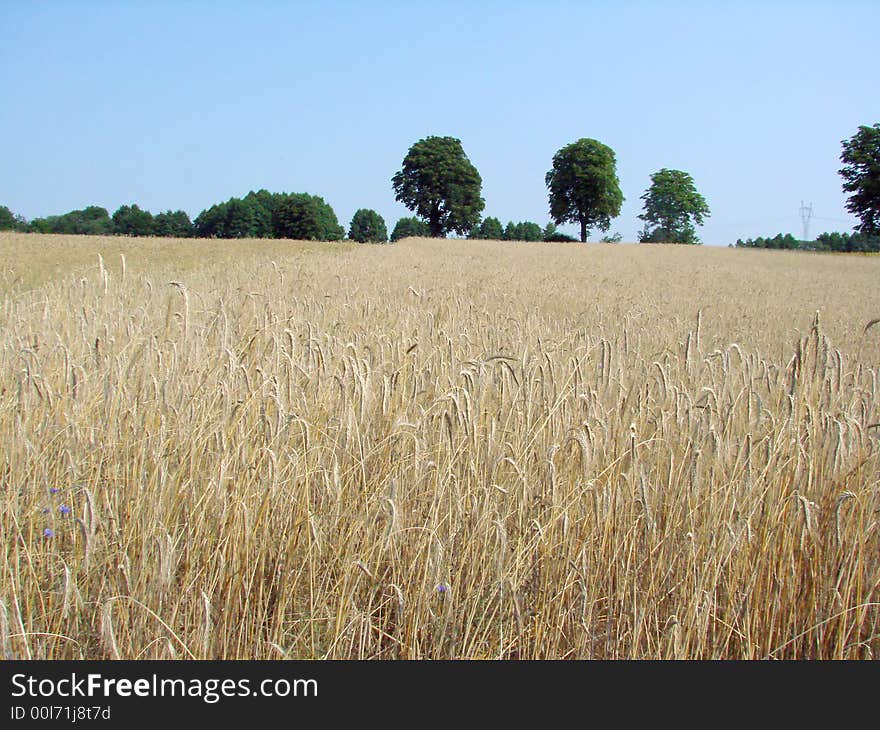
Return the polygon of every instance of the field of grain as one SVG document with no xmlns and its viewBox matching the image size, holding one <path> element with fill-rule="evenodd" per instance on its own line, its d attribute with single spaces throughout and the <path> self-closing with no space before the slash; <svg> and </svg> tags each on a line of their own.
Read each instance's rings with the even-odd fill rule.
<svg viewBox="0 0 880 730">
<path fill-rule="evenodd" d="M 1 234 L 0 244 L 0 471 L 3 561 L 0 570 L 0 649 L 6 658 L 314 658 L 423 659 L 876 658 L 880 650 L 880 325 L 864 330 L 879 315 L 880 258 L 672 246 L 540 244 L 411 239 L 390 246 L 272 241 L 174 241 Z"/>
</svg>

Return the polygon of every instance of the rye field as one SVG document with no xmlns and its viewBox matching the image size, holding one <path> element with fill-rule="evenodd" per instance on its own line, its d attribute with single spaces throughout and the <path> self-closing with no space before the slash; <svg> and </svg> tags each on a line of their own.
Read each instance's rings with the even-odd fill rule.
<svg viewBox="0 0 880 730">
<path fill-rule="evenodd" d="M 880 257 L 656 245 L 558 244 L 409 239 L 390 245 L 69 237 L 0 234 L 0 505 L 3 559 L 0 569 L 0 645 L 6 659 L 874 659 L 880 652 L 880 326 L 865 327 L 880 316 Z"/>
</svg>

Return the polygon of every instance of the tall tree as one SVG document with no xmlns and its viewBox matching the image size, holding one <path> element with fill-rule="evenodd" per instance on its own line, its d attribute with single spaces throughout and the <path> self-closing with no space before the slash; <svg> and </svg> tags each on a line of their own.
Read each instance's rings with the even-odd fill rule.
<svg viewBox="0 0 880 730">
<path fill-rule="evenodd" d="M 464 235 L 473 229 L 479 222 L 485 203 L 481 195 L 482 180 L 477 170 L 464 153 L 460 140 L 452 137 L 430 136 L 413 144 L 403 161 L 402 168 L 392 178 L 392 185 L 396 199 L 427 222 L 431 237 L 443 237 L 449 232 L 454 231 Z"/>
<path fill-rule="evenodd" d="M 880 235 L 880 124 L 876 123 L 872 126 L 860 126 L 858 132 L 849 139 L 842 142 L 843 151 L 840 158 L 844 165 L 839 172 L 844 181 L 843 188 L 844 192 L 852 193 L 847 202 L 846 209 L 860 219 L 861 223 L 856 227 L 859 232 L 868 236 Z"/>
<path fill-rule="evenodd" d="M 695 244 L 700 243 L 693 224 L 702 225 L 704 218 L 710 216 L 710 210 L 703 196 L 697 192 L 692 175 L 682 171 L 664 168 L 651 175 L 651 185 L 641 198 L 644 202 L 644 213 L 638 216 L 647 223 L 640 235 L 641 242 L 661 242 Z"/>
<path fill-rule="evenodd" d="M 586 241 L 590 228 L 597 227 L 603 231 L 608 231 L 611 219 L 619 215 L 624 198 L 617 178 L 615 154 L 611 148 L 593 139 L 583 138 L 560 149 L 554 156 L 551 170 L 544 176 L 549 192 L 550 215 L 555 224 L 562 224 L 568 222 L 580 224 L 580 237 L 582 242 Z"/>
</svg>

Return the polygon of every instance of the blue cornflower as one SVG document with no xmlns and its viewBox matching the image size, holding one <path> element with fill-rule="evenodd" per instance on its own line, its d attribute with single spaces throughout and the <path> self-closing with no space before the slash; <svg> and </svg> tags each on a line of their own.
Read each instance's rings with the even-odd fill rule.
<svg viewBox="0 0 880 730">
<path fill-rule="evenodd" d="M 57 494 L 60 490 L 60 488 L 54 487 L 49 487 L 51 488 L 49 490 L 52 495 Z"/>
<path fill-rule="evenodd" d="M 70 514 L 72 510 L 69 506 L 65 505 L 61 505 L 58 510 L 64 515 Z"/>
<path fill-rule="evenodd" d="M 43 536 L 47 538 L 51 538 L 55 537 L 55 531 L 48 527 L 43 530 Z"/>
<path fill-rule="evenodd" d="M 437 592 L 441 593 L 445 593 L 449 591 L 449 586 L 445 583 L 440 582 L 436 587 Z"/>
</svg>

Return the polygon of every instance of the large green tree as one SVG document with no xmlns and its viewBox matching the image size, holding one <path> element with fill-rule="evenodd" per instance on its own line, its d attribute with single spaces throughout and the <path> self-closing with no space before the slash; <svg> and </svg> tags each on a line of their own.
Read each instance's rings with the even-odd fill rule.
<svg viewBox="0 0 880 730">
<path fill-rule="evenodd" d="M 383 243 L 388 240 L 387 228 L 384 220 L 380 214 L 371 209 L 359 209 L 355 213 L 351 221 L 348 235 L 349 239 L 360 242 L 370 242 Z"/>
<path fill-rule="evenodd" d="M 858 132 L 849 139 L 842 142 L 843 151 L 840 158 L 844 165 L 839 172 L 844 181 L 843 190 L 851 194 L 846 205 L 848 211 L 860 219 L 861 223 L 856 228 L 863 234 L 870 236 L 880 235 L 880 123 L 872 126 L 860 126 Z"/>
<path fill-rule="evenodd" d="M 651 185 L 641 198 L 644 202 L 644 213 L 638 216 L 647 223 L 640 235 L 641 242 L 660 242 L 694 244 L 700 243 L 693 224 L 701 225 L 706 217 L 711 214 L 705 199 L 697 190 L 692 176 L 684 171 L 664 168 L 651 175 Z"/>
<path fill-rule="evenodd" d="M 431 237 L 443 237 L 449 232 L 455 231 L 463 235 L 472 230 L 479 222 L 485 202 L 481 195 L 482 180 L 477 170 L 464 153 L 460 140 L 452 137 L 430 136 L 413 144 L 403 161 L 402 168 L 391 178 L 396 200 L 401 202 L 427 222 Z"/>
<path fill-rule="evenodd" d="M 554 156 L 551 170 L 546 174 L 545 181 L 549 191 L 550 215 L 555 224 L 572 223 L 580 224 L 580 240 L 585 242 L 591 228 L 596 227 L 603 231 L 608 231 L 611 219 L 619 215 L 624 198 L 620 188 L 616 170 L 616 161 L 613 149 L 593 139 L 582 138 L 560 149 Z"/>
</svg>

